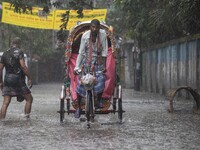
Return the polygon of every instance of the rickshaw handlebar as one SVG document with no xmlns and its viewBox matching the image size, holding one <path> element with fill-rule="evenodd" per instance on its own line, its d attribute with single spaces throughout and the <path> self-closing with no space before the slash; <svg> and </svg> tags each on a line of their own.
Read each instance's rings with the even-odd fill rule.
<svg viewBox="0 0 200 150">
<path fill-rule="evenodd" d="M 84 70 L 83 67 L 80 69 L 75 69 L 74 72 L 75 75 L 78 75 Z M 102 73 L 102 74 L 106 73 L 106 69 L 105 68 L 99 71 L 98 72 L 98 73 Z M 92 66 L 91 69 L 90 74 L 95 74 L 95 70 Z"/>
</svg>

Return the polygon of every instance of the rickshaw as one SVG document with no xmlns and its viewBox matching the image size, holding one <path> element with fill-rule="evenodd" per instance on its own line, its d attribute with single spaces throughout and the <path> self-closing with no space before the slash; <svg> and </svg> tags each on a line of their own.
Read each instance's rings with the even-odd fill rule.
<svg viewBox="0 0 200 150">
<path fill-rule="evenodd" d="M 111 27 L 101 22 L 100 28 L 105 30 L 107 34 L 107 38 L 110 44 L 108 50 L 108 56 L 106 62 L 106 70 L 105 74 L 106 78 L 105 87 L 101 99 L 103 106 L 102 108 L 98 110 L 94 109 L 94 103 L 95 99 L 91 92 L 86 97 L 82 99 L 81 104 L 82 111 L 81 114 L 85 114 L 88 124 L 88 129 L 90 126 L 90 121 L 93 121 L 96 114 L 106 114 L 113 113 L 113 114 L 117 113 L 118 115 L 119 123 L 122 123 L 123 115 L 124 111 L 122 108 L 122 87 L 120 83 L 119 76 L 119 69 L 116 69 L 118 64 L 116 59 L 117 57 L 117 53 L 115 45 L 115 39 L 112 26 Z M 58 112 L 60 115 L 60 122 L 64 122 L 65 113 L 69 114 L 74 113 L 78 107 L 76 89 L 78 81 L 78 76 L 74 74 L 74 68 L 75 66 L 80 44 L 82 34 L 86 31 L 90 29 L 90 21 L 86 21 L 76 25 L 73 29 L 70 30 L 67 40 L 66 44 L 65 59 L 65 67 L 64 65 L 65 70 L 64 85 L 62 85 L 60 97 L 60 109 Z"/>
</svg>

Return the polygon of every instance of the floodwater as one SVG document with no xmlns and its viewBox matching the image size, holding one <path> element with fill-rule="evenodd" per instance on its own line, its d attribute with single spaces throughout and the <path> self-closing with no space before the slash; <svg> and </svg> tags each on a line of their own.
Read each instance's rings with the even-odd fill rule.
<svg viewBox="0 0 200 150">
<path fill-rule="evenodd" d="M 117 114 L 97 115 L 96 114 L 94 123 L 91 124 L 91 128 L 87 129 L 86 122 L 81 122 L 77 119 L 74 118 L 73 114 L 65 114 L 65 120 L 63 124 L 60 124 L 58 111 L 59 109 L 59 96 L 62 83 L 45 84 L 33 85 L 32 92 L 34 99 L 31 116 L 31 119 L 27 121 L 23 118 L 24 102 L 18 103 L 14 97 L 8 109 L 7 116 L 5 120 L 0 121 L 0 150 L 200 150 L 200 115 L 192 113 L 193 100 L 177 100 L 174 105 L 175 111 L 174 113 L 168 113 L 169 103 L 164 96 L 157 94 L 138 92 L 128 89 L 123 89 L 123 109 L 126 111 L 123 115 L 123 123 L 119 125 Z M 2 96 L 0 99 L 2 105 Z"/>
</svg>

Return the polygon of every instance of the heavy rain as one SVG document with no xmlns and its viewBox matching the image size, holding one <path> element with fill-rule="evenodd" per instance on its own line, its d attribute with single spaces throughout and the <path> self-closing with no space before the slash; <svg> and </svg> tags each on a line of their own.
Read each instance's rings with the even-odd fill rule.
<svg viewBox="0 0 200 150">
<path fill-rule="evenodd" d="M 50 0 L 30 1 L 22 0 L 0 0 L 0 71 L 3 75 L 0 79 L 0 87 L 4 89 L 1 94 L 5 92 L 6 87 L 5 78 L 7 74 L 25 73 L 23 66 L 27 66 L 31 77 L 27 77 L 25 82 L 29 88 L 30 79 L 33 84 L 31 91 L 33 100 L 30 118 L 25 118 L 25 107 L 26 101 L 19 102 L 13 96 L 5 117 L 0 113 L 0 150 L 200 150 L 200 145 L 200 71 L 200 20 L 200 0 L 165 0 L 161 1 L 131 0 Z M 88 96 L 94 95 L 94 88 L 89 89 L 86 93 L 85 104 L 81 118 L 76 118 L 74 114 L 76 110 L 74 101 L 78 99 L 77 92 L 78 76 L 88 69 L 94 86 L 98 84 L 98 73 L 105 73 L 105 84 L 102 99 L 110 102 L 110 107 L 95 111 L 94 117 L 85 113 L 92 113 L 93 104 L 88 103 L 95 100 Z M 15 62 L 10 69 L 6 63 L 10 63 L 12 59 L 5 59 L 5 53 L 12 48 L 19 48 L 20 57 L 15 55 Z M 77 65 L 79 53 L 88 58 L 86 68 Z M 21 47 L 12 41 L 16 37 L 21 40 Z M 4 97 L 0 95 L 0 109 L 4 101 Z M 86 46 L 81 50 L 80 46 L 83 41 Z M 97 19 L 95 23 L 91 24 L 91 19 Z M 95 64 L 89 64 L 95 58 Z M 82 40 L 83 35 L 89 39 Z M 79 81 L 83 85 L 83 78 Z M 87 31 L 92 30 L 94 35 Z M 17 65 L 17 73 L 15 71 Z"/>
<path fill-rule="evenodd" d="M 118 124 L 118 114 L 96 115 L 95 120 L 91 125 L 91 129 L 87 129 L 86 122 L 80 122 L 79 119 L 74 118 L 74 114 L 65 114 L 65 119 L 63 123 L 60 123 L 58 109 L 59 111 L 59 102 L 60 90 L 62 83 L 51 83 L 47 84 L 34 85 L 32 91 L 34 98 L 33 106 L 30 120 L 26 120 L 23 116 L 24 102 L 18 102 L 13 98 L 8 110 L 7 117 L 6 119 L 0 122 L 0 140 L 1 150 L 31 149 L 58 150 L 74 149 L 87 150 L 92 149 L 105 150 L 103 149 L 112 150 L 134 150 L 132 149 L 141 150 L 164 150 L 168 149 L 172 150 L 185 150 L 192 149 L 197 150 L 199 149 L 200 127 L 200 118 L 198 114 L 194 114 L 192 111 L 194 100 L 183 99 L 174 101 L 174 113 L 168 113 L 169 103 L 162 95 L 143 92 L 137 92 L 131 89 L 123 89 L 123 110 L 126 110 L 123 114 L 123 120 L 122 124 Z"/>
</svg>

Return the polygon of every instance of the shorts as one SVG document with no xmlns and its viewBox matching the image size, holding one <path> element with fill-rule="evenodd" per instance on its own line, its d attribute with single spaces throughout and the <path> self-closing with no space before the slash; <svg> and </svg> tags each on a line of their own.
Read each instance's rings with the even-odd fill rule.
<svg viewBox="0 0 200 150">
<path fill-rule="evenodd" d="M 13 74 L 6 74 L 5 76 L 3 88 L 2 92 L 2 96 L 9 96 L 13 97 L 14 96 L 25 95 L 31 93 L 30 89 L 27 86 L 25 82 L 25 78 L 21 78 L 19 75 Z"/>
</svg>

